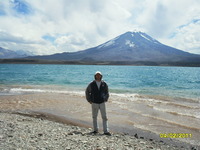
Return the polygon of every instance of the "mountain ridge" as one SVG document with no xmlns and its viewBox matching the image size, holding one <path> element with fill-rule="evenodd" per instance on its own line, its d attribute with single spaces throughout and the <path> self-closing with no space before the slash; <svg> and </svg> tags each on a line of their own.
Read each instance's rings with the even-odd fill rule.
<svg viewBox="0 0 200 150">
<path fill-rule="evenodd" d="M 163 44 L 158 41 L 145 33 L 141 32 L 131 32 L 129 31 L 95 47 L 89 48 L 88 49 L 76 52 L 67 52 L 50 55 L 37 56 L 29 57 L 27 58 L 36 59 L 52 60 L 69 61 L 87 61 L 85 62 L 92 61 L 108 61 L 115 62 L 113 61 L 130 62 L 142 61 L 155 62 L 182 62 L 180 61 L 187 62 L 200 61 L 200 55 L 190 53 L 168 46 Z"/>
<path fill-rule="evenodd" d="M 21 58 L 29 56 L 27 55 L 29 54 L 27 54 L 23 51 L 19 51 L 17 52 L 7 49 L 0 47 L 0 59 L 6 59 L 17 58 Z"/>
</svg>

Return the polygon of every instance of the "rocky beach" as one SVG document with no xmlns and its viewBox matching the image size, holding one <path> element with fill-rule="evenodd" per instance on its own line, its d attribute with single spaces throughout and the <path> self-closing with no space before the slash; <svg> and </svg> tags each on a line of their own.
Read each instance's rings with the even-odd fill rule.
<svg viewBox="0 0 200 150">
<path fill-rule="evenodd" d="M 42 149 L 53 150 L 57 149 L 62 150 L 73 149 L 82 150 L 105 150 L 103 149 L 112 150 L 144 150 L 148 149 L 161 150 L 175 150 L 186 149 L 197 150 L 199 146 L 179 141 L 176 139 L 164 138 L 160 138 L 159 135 L 135 128 L 134 126 L 128 122 L 126 117 L 128 114 L 123 110 L 118 109 L 111 99 L 107 104 L 108 108 L 109 121 L 109 125 L 112 136 L 103 135 L 102 131 L 100 129 L 100 133 L 95 135 L 91 134 L 92 130 L 91 121 L 91 112 L 90 104 L 84 101 L 84 97 L 73 94 L 38 93 L 38 94 L 13 95 L 0 97 L 0 149 L 5 150 L 22 150 L 26 149 L 33 150 L 44 150 Z M 100 128 L 102 128 L 100 114 L 99 117 L 99 122 Z"/>
<path fill-rule="evenodd" d="M 120 150 L 144 150 L 148 149 L 161 150 L 173 150 L 186 149 L 182 147 L 176 147 L 172 145 L 168 145 L 162 142 L 157 142 L 153 140 L 146 140 L 127 135 L 125 134 L 113 133 L 112 136 L 108 136 L 101 134 L 94 135 L 90 133 L 92 130 L 91 128 L 87 128 L 66 124 L 56 122 L 49 120 L 43 116 L 38 115 L 20 114 L 4 113 L 0 113 L 0 146 L 0 150 L 22 150 L 26 149 L 33 150 L 53 150 L 57 149 L 62 150 Z"/>
</svg>

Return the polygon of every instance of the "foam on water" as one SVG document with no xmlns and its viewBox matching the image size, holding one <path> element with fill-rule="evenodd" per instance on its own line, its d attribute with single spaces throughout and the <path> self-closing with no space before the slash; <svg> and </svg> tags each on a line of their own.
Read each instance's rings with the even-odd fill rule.
<svg viewBox="0 0 200 150">
<path fill-rule="evenodd" d="M 15 94 L 16 93 L 17 94 L 30 93 L 35 93 L 48 92 L 46 90 L 36 89 L 30 89 L 16 88 L 12 88 L 12 90 L 11 88 L 9 92 Z"/>
<path fill-rule="evenodd" d="M 19 85 L 17 86 L 9 86 L 3 87 L 5 86 L 0 86 L 0 95 L 13 95 L 26 94 L 43 93 L 55 93 L 66 94 L 70 94 L 80 96 L 84 96 L 84 91 L 81 90 L 79 91 L 72 89 L 74 88 L 68 89 L 61 86 L 32 86 L 34 85 L 30 86 L 23 85 L 19 86 Z"/>
</svg>

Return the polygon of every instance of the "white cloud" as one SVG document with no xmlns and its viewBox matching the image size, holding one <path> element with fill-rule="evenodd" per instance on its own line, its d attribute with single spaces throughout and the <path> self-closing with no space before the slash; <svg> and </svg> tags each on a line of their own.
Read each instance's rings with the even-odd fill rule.
<svg viewBox="0 0 200 150">
<path fill-rule="evenodd" d="M 191 21 L 199 18 L 200 10 L 199 12 L 200 2 L 197 0 L 183 0 L 179 1 L 167 0 L 155 0 L 151 1 L 147 0 L 114 0 L 72 0 L 44 0 L 46 1 L 36 0 L 31 1 L 25 0 L 17 0 L 24 4 L 23 7 L 13 7 L 13 1 L 6 0 L 0 2 L 0 47 L 3 47 L 14 50 L 23 49 L 39 54 L 51 54 L 61 52 L 69 52 L 81 50 L 101 44 L 127 31 L 137 29 L 144 31 L 151 36 L 157 39 L 165 44 L 191 52 L 200 53 L 199 45 L 200 41 L 199 28 L 199 23 L 192 23 Z"/>
<path fill-rule="evenodd" d="M 170 39 L 168 39 L 167 43 L 169 43 L 180 49 L 187 51 L 191 53 L 195 53 L 200 54 L 200 39 L 199 32 L 196 31 L 200 31 L 200 19 L 197 20 L 193 20 L 189 23 L 178 28 L 176 30 L 174 34 Z"/>
</svg>

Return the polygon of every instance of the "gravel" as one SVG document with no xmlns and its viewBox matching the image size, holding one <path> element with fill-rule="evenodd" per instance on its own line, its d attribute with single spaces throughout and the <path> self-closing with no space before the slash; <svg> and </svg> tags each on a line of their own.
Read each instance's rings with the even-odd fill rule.
<svg viewBox="0 0 200 150">
<path fill-rule="evenodd" d="M 112 136 L 106 136 L 101 133 L 94 135 L 90 133 L 92 130 L 91 128 L 87 128 L 76 126 L 64 124 L 56 122 L 42 118 L 26 116 L 17 114 L 7 113 L 0 113 L 0 149 L 3 150 L 174 150 L 185 149 L 182 147 L 175 147 L 171 145 L 168 145 L 162 142 L 157 142 L 153 140 L 148 140 L 142 139 L 124 134 L 112 133 Z"/>
</svg>

